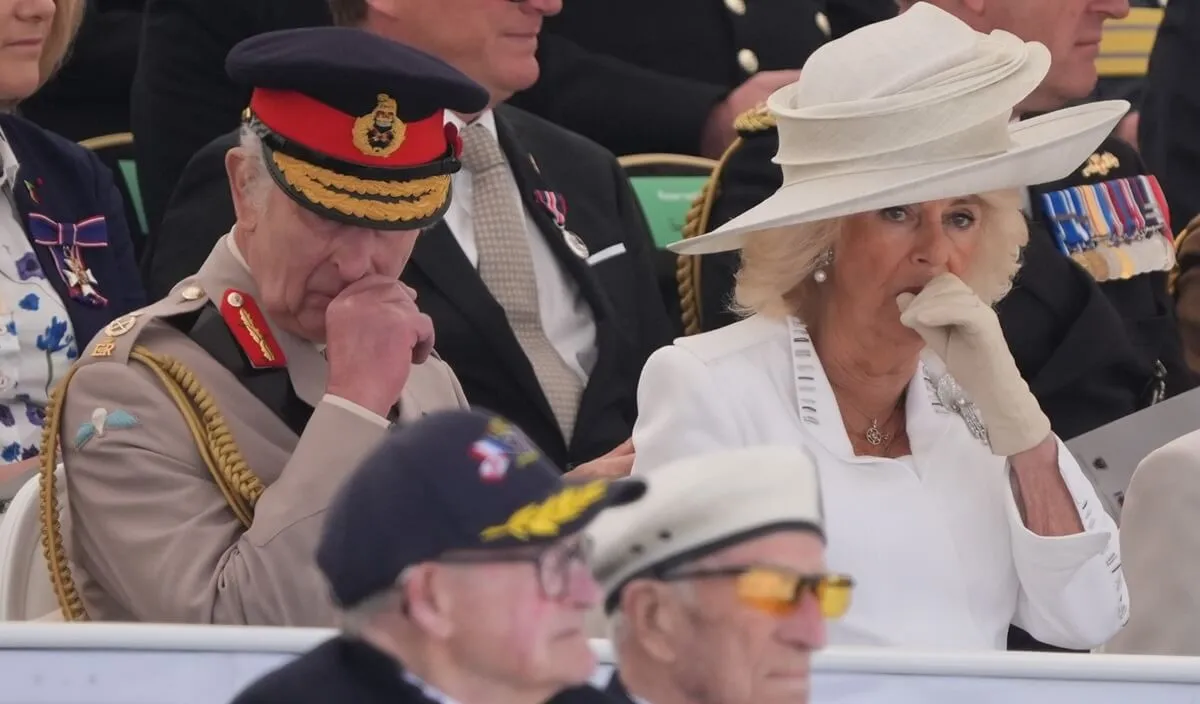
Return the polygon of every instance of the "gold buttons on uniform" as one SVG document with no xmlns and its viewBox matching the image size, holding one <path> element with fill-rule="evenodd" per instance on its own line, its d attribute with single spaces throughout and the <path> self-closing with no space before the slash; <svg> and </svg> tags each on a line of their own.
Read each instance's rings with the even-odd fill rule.
<svg viewBox="0 0 1200 704">
<path fill-rule="evenodd" d="M 199 286 L 195 285 L 189 285 L 182 290 L 181 295 L 185 301 L 194 301 L 204 296 L 204 290 Z"/>
<path fill-rule="evenodd" d="M 831 36 L 831 26 L 827 17 L 824 13 L 818 11 L 815 16 L 815 22 L 820 31 L 828 37 Z"/>
<path fill-rule="evenodd" d="M 244 300 L 241 294 L 236 292 L 230 292 L 226 299 L 229 305 L 235 308 L 241 308 L 244 304 Z"/>
<path fill-rule="evenodd" d="M 724 0 L 724 4 L 729 11 L 740 16 L 746 14 L 746 7 L 745 0 Z"/>
<path fill-rule="evenodd" d="M 741 49 L 736 56 L 739 64 L 743 70 L 750 74 L 757 73 L 759 66 L 759 61 L 757 55 L 751 49 Z"/>
</svg>

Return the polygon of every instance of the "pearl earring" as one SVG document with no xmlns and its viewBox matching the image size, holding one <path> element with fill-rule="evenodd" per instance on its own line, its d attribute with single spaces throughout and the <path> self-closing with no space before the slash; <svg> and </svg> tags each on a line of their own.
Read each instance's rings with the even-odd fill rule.
<svg viewBox="0 0 1200 704">
<path fill-rule="evenodd" d="M 831 265 L 833 260 L 833 253 L 831 249 L 826 249 L 815 262 L 816 268 L 813 274 L 813 279 L 818 283 L 823 283 L 828 279 L 828 275 L 824 268 Z"/>
</svg>

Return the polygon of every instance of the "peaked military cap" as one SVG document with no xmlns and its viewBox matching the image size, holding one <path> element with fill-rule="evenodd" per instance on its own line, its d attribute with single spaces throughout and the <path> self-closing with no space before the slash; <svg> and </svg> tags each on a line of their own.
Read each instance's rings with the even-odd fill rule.
<svg viewBox="0 0 1200 704">
<path fill-rule="evenodd" d="M 481 552 L 548 545 L 583 530 L 606 507 L 635 501 L 646 491 L 641 480 L 566 482 L 561 471 L 517 428 L 499 416 L 479 411 L 454 410 L 431 414 L 388 435 L 343 485 L 330 505 L 316 560 L 330 585 L 336 602 L 346 609 L 392 586 L 405 568 L 460 551 Z"/>
<path fill-rule="evenodd" d="M 486 90 L 443 61 L 412 48 L 359 29 L 324 27 L 276 31 L 252 37 L 236 45 L 227 57 L 226 68 L 232 80 L 254 89 L 244 122 L 262 139 L 266 167 L 282 190 L 303 207 L 331 220 L 382 230 L 421 229 L 437 222 L 448 207 L 451 195 L 451 175 L 459 170 L 461 146 L 456 127 L 445 125 L 444 112 L 476 113 L 484 110 L 489 100 Z"/>
</svg>

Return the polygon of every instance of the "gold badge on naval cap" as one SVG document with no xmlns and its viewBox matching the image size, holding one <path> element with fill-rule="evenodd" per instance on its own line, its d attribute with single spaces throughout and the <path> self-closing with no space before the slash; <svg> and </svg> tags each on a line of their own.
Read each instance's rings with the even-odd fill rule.
<svg viewBox="0 0 1200 704">
<path fill-rule="evenodd" d="M 353 128 L 353 144 L 363 153 L 370 156 L 388 157 L 398 150 L 405 140 L 406 132 L 406 124 L 397 116 L 398 108 L 396 101 L 386 94 L 378 94 L 377 104 L 373 111 L 356 119 Z"/>
</svg>

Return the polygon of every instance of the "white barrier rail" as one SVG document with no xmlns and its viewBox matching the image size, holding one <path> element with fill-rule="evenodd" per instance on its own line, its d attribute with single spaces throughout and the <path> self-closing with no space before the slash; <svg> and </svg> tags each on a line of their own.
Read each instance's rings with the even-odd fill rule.
<svg viewBox="0 0 1200 704">
<path fill-rule="evenodd" d="M 332 635 L 328 630 L 121 624 L 60 624 L 0 622 L 0 704 L 225 704 L 245 685 Z M 813 704 L 964 704 L 1195 704 L 1200 703 L 1200 658 L 1185 658 L 1025 653 L 926 653 L 903 650 L 834 648 L 816 658 Z M 612 663 L 611 649 L 606 641 L 592 642 L 601 663 Z"/>
</svg>

